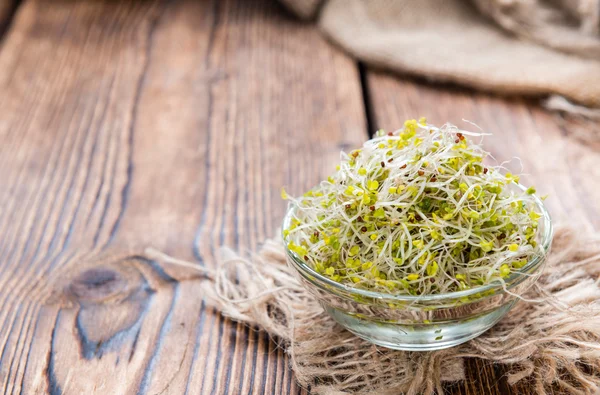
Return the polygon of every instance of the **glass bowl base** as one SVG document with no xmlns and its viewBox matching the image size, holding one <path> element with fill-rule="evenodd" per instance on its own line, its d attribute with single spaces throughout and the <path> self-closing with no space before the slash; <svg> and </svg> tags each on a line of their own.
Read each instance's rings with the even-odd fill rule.
<svg viewBox="0 0 600 395">
<path fill-rule="evenodd" d="M 506 314 L 514 304 L 516 300 L 511 300 L 501 306 L 468 319 L 439 321 L 428 323 L 401 323 L 385 321 L 377 321 L 369 318 L 361 317 L 324 304 L 325 311 L 339 324 L 354 334 L 374 344 L 395 350 L 416 351 L 430 351 L 453 347 L 479 336 L 490 328 Z"/>
</svg>

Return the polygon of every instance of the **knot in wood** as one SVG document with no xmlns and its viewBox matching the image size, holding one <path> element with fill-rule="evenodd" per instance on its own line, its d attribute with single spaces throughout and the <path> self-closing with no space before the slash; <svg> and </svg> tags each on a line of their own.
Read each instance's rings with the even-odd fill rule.
<svg viewBox="0 0 600 395">
<path fill-rule="evenodd" d="M 72 281 L 69 287 L 74 296 L 81 300 L 96 301 L 104 299 L 121 292 L 126 288 L 127 282 L 120 273 L 109 268 L 93 268 L 83 272 Z"/>
</svg>

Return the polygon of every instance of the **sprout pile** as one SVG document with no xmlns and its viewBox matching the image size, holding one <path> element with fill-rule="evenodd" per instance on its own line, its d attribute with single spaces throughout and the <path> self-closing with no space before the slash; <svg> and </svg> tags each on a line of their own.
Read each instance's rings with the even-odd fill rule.
<svg viewBox="0 0 600 395">
<path fill-rule="evenodd" d="M 332 280 L 352 287 L 398 295 L 422 295 L 446 293 L 468 289 L 506 278 L 514 271 L 523 267 L 532 256 L 541 252 L 536 242 L 540 215 L 536 210 L 535 188 L 519 188 L 519 177 L 504 171 L 503 166 L 487 166 L 483 161 L 489 154 L 467 137 L 481 134 L 462 131 L 451 125 L 438 128 L 421 119 L 406 121 L 402 129 L 392 133 L 379 132 L 360 149 L 341 154 L 341 162 L 332 176 L 298 198 L 291 197 L 282 189 L 282 197 L 296 207 L 290 225 L 282 231 L 287 247 L 316 271 Z"/>
</svg>

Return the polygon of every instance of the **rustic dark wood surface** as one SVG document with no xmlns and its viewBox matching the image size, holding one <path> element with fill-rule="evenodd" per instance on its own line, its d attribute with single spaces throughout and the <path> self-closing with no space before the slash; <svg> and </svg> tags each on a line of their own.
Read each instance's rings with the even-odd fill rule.
<svg viewBox="0 0 600 395">
<path fill-rule="evenodd" d="M 0 49 L 0 183 L 0 393 L 104 394 L 231 393 L 297 394 L 306 392 L 295 384 L 285 353 L 261 333 L 225 319 L 203 304 L 196 281 L 180 281 L 139 254 L 147 245 L 206 266 L 214 265 L 218 245 L 251 251 L 276 231 L 286 205 L 278 197 L 282 184 L 295 194 L 308 188 L 332 171 L 340 151 L 359 145 L 375 128 L 395 128 L 407 117 L 427 115 L 433 122 L 471 120 L 495 133 L 490 145 L 499 160 L 518 154 L 531 174 L 526 179 L 553 196 L 547 201 L 556 218 L 581 221 L 583 227 L 600 228 L 599 147 L 571 138 L 567 127 L 531 103 L 424 84 L 363 68 L 324 40 L 314 27 L 296 21 L 274 2 L 263 0 L 222 0 L 136 1 L 0 0 L 0 32 L 4 32 Z M 452 393 L 527 393 L 527 386 L 509 389 L 500 370 L 490 364 L 469 362 L 468 381 L 447 387 Z"/>
</svg>

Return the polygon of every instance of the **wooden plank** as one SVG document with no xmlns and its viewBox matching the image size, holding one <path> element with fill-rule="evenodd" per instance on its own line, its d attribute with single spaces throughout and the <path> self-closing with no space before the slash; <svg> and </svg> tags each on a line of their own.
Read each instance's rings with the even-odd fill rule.
<svg viewBox="0 0 600 395">
<path fill-rule="evenodd" d="M 438 125 L 449 122 L 469 130 L 475 128 L 461 120 L 466 119 L 477 124 L 487 132 L 494 134 L 485 138 L 484 145 L 500 163 L 518 156 L 526 174 L 521 178 L 525 184 L 535 185 L 540 195 L 549 194 L 546 204 L 555 222 L 580 226 L 584 229 L 600 229 L 600 207 L 596 202 L 600 201 L 600 152 L 598 146 L 570 136 L 570 124 L 559 121 L 557 116 L 548 113 L 531 102 L 513 98 L 500 98 L 453 87 L 434 86 L 408 79 L 397 78 L 377 71 L 368 71 L 366 77 L 373 116 L 371 128 L 375 130 L 382 128 L 390 130 L 401 127 L 405 119 L 426 116 L 430 122 Z M 533 391 L 524 384 L 511 388 L 506 384 L 502 370 L 486 362 L 478 361 L 469 361 L 467 370 L 468 378 L 464 384 L 449 386 L 451 393 L 473 394 L 482 393 L 488 394 L 527 393 Z M 513 161 L 509 167 L 518 172 L 520 168 L 519 161 Z"/>
<path fill-rule="evenodd" d="M 285 354 L 262 334 L 234 324 L 204 306 L 195 281 L 180 282 L 136 253 L 149 244 L 170 254 L 214 266 L 217 245 L 226 244 L 239 249 L 255 249 L 262 240 L 274 234 L 286 206 L 278 197 L 282 184 L 296 194 L 310 187 L 332 170 L 340 148 L 358 145 L 364 138 L 364 118 L 356 64 L 328 45 L 312 27 L 287 19 L 275 3 L 256 0 L 86 2 L 26 0 L 22 5 L 0 51 L 0 102 L 4 111 L 0 124 L 0 274 L 0 383 L 3 393 L 98 393 L 102 394 L 157 393 L 297 393 Z"/>
</svg>

